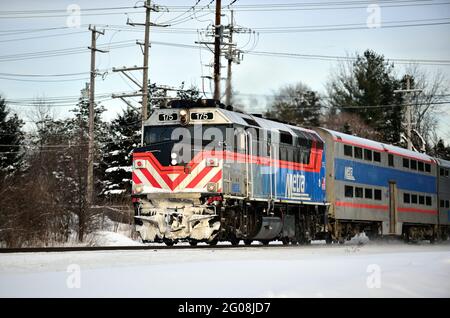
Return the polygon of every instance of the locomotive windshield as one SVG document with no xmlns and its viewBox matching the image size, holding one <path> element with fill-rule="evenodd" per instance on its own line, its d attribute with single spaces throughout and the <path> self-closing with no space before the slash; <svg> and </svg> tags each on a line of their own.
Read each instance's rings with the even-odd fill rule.
<svg viewBox="0 0 450 318">
<path fill-rule="evenodd" d="M 173 125 L 167 126 L 150 126 L 144 127 L 144 140 L 146 151 L 153 151 L 153 154 L 164 167 L 172 163 L 172 152 L 178 153 L 180 149 L 189 149 L 190 155 L 186 156 L 183 150 L 180 151 L 184 154 L 184 161 L 177 161 L 176 165 L 184 165 L 188 162 L 199 152 L 205 149 L 219 149 L 223 147 L 222 143 L 226 137 L 226 129 L 229 125 L 189 125 L 187 126 Z"/>
</svg>

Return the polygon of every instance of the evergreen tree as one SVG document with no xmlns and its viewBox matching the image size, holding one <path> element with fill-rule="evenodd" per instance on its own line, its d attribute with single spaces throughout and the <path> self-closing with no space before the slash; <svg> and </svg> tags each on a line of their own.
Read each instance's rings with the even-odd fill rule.
<svg viewBox="0 0 450 318">
<path fill-rule="evenodd" d="M 269 110 L 264 115 L 269 118 L 274 118 L 293 123 L 302 126 L 315 127 L 319 126 L 322 107 L 318 94 L 302 83 L 299 83 L 295 85 L 289 85 L 282 88 L 274 95 L 274 99 L 269 106 Z"/>
<path fill-rule="evenodd" d="M 129 107 L 120 115 L 110 123 L 110 136 L 103 151 L 102 168 L 104 175 L 102 182 L 102 187 L 101 194 L 105 196 L 111 196 L 131 193 L 131 178 L 132 150 L 139 146 L 141 138 L 141 113 L 137 110 Z"/>
<path fill-rule="evenodd" d="M 193 101 L 197 101 L 200 97 L 200 93 L 198 89 L 198 88 L 193 85 L 192 85 L 187 89 L 185 90 L 184 88 L 185 84 L 183 81 L 177 92 L 177 97 L 180 99 Z"/>
<path fill-rule="evenodd" d="M 334 77 L 328 87 L 329 101 L 330 107 L 338 109 L 342 112 L 358 114 L 364 121 L 368 125 L 376 130 L 379 134 L 380 140 L 389 143 L 398 143 L 400 140 L 400 135 L 403 131 L 402 122 L 403 115 L 402 94 L 395 94 L 394 91 L 402 87 L 402 81 L 398 80 L 394 77 L 393 71 L 394 65 L 385 60 L 384 56 L 376 53 L 370 50 L 366 50 L 362 55 L 357 55 L 356 60 L 348 69 L 344 69 L 341 73 Z M 387 105 L 393 105 L 390 107 L 384 107 Z"/>
<path fill-rule="evenodd" d="M 23 155 L 22 148 L 24 141 L 24 133 L 20 130 L 24 124 L 23 121 L 18 118 L 17 114 L 11 114 L 7 108 L 6 102 L 0 95 L 0 176 L 4 175 L 8 175 L 16 171 L 23 165 Z"/>
<path fill-rule="evenodd" d="M 443 140 L 441 139 L 439 139 L 439 140 L 435 146 L 434 147 L 432 152 L 435 157 L 446 160 L 450 160 L 450 146 L 446 146 Z"/>
</svg>

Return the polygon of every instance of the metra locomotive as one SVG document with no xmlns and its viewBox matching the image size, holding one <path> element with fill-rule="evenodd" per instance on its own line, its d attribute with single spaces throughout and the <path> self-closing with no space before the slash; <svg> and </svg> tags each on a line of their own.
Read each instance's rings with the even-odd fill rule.
<svg viewBox="0 0 450 318">
<path fill-rule="evenodd" d="M 248 244 L 255 240 L 266 244 L 273 240 L 280 240 L 284 243 L 307 243 L 314 239 L 343 242 L 357 233 L 364 232 L 371 236 L 401 235 L 406 239 L 434 239 L 440 235 L 447 236 L 449 230 L 450 162 L 434 159 L 426 155 L 321 128 L 311 130 L 235 111 L 211 100 L 199 100 L 198 102 L 172 101 L 167 109 L 156 109 L 145 123 L 143 135 L 144 147 L 135 149 L 133 157 L 133 195 L 136 228 L 144 241 L 173 244 L 179 241 L 216 243 L 223 240 L 236 244 L 241 240 Z"/>
</svg>

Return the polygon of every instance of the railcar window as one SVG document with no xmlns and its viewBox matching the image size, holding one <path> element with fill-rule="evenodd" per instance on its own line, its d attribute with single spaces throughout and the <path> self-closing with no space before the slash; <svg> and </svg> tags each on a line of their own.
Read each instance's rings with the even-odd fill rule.
<svg viewBox="0 0 450 318">
<path fill-rule="evenodd" d="M 372 151 L 367 149 L 364 149 L 364 159 L 370 161 L 372 161 Z"/>
<path fill-rule="evenodd" d="M 281 131 L 280 132 L 280 143 L 283 143 L 292 145 L 293 141 L 293 137 L 292 136 L 289 132 Z"/>
<path fill-rule="evenodd" d="M 418 170 L 420 171 L 424 171 L 424 163 L 420 161 L 418 161 Z"/>
<path fill-rule="evenodd" d="M 440 200 L 440 207 L 443 208 L 445 207 L 445 201 L 444 200 Z"/>
<path fill-rule="evenodd" d="M 365 188 L 365 198 L 368 199 L 372 199 L 373 197 L 373 193 L 371 188 Z"/>
<path fill-rule="evenodd" d="M 420 195 L 419 198 L 419 204 L 424 205 L 425 203 L 425 197 Z"/>
<path fill-rule="evenodd" d="M 413 194 L 412 196 L 411 194 L 411 203 L 413 204 L 417 204 L 417 195 Z"/>
<path fill-rule="evenodd" d="M 447 168 L 445 171 L 445 177 L 449 177 L 449 171 Z"/>
<path fill-rule="evenodd" d="M 345 189 L 345 197 L 351 197 L 349 198 L 353 197 L 353 187 L 351 186 L 347 186 L 346 184 Z"/>
<path fill-rule="evenodd" d="M 432 204 L 432 198 L 430 196 L 426 196 L 426 204 L 427 206 L 431 206 Z"/>
<path fill-rule="evenodd" d="M 417 161 L 415 160 L 411 160 L 410 163 L 411 169 L 416 170 L 417 170 Z"/>
<path fill-rule="evenodd" d="M 255 120 L 243 117 L 242 117 L 244 121 L 248 124 L 252 126 L 260 127 L 260 126 Z"/>
<path fill-rule="evenodd" d="M 354 147 L 354 157 L 358 159 L 362 159 L 362 148 L 358 147 Z"/>
<path fill-rule="evenodd" d="M 381 154 L 379 152 L 375 152 L 374 150 L 373 155 L 373 157 L 374 161 L 379 162 L 381 162 Z"/>
<path fill-rule="evenodd" d="M 382 200 L 382 191 L 378 189 L 375 189 L 374 192 L 374 199 L 377 200 Z"/>
<path fill-rule="evenodd" d="M 392 154 L 388 154 L 388 162 L 389 166 L 395 167 L 394 166 L 394 156 Z"/>
<path fill-rule="evenodd" d="M 427 172 L 431 172 L 431 165 L 427 163 L 425 163 L 425 171 Z"/>
<path fill-rule="evenodd" d="M 410 194 L 408 193 L 404 193 L 403 198 L 404 203 L 405 203 L 409 204 L 410 202 Z"/>
<path fill-rule="evenodd" d="M 359 198 L 363 198 L 363 188 L 359 187 L 355 187 L 355 197 Z"/>
<path fill-rule="evenodd" d="M 442 168 L 440 168 L 440 176 L 444 176 L 445 172 L 444 174 L 444 169 Z"/>
<path fill-rule="evenodd" d="M 353 156 L 352 151 L 353 147 L 352 149 L 352 146 L 346 145 L 344 145 L 344 155 L 351 157 Z"/>
<path fill-rule="evenodd" d="M 403 158 L 403 167 L 408 168 L 409 168 L 409 159 Z"/>
<path fill-rule="evenodd" d="M 450 201 L 448 200 L 446 200 L 445 204 L 446 202 L 445 207 L 445 208 L 449 208 L 450 204 L 449 205 Z"/>
</svg>

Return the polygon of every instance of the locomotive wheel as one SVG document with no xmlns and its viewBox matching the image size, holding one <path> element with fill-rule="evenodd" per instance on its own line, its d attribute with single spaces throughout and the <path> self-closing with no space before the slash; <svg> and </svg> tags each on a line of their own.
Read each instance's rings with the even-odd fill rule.
<svg viewBox="0 0 450 318">
<path fill-rule="evenodd" d="M 212 239 L 214 240 L 208 242 L 209 245 L 212 246 L 216 246 L 218 242 L 218 241 L 217 237 L 216 239 Z"/>
<path fill-rule="evenodd" d="M 330 234 L 326 236 L 325 240 L 327 245 L 328 245 L 332 244 L 333 240 L 331 234 Z"/>
<path fill-rule="evenodd" d="M 230 239 L 231 244 L 234 246 L 235 246 L 239 245 L 240 241 L 241 240 L 235 237 L 234 237 Z"/>
<path fill-rule="evenodd" d="M 245 239 L 244 242 L 245 245 L 251 245 L 252 244 L 252 240 L 248 239 Z"/>
<path fill-rule="evenodd" d="M 285 238 L 287 237 L 283 238 L 282 237 L 282 241 L 281 239 L 283 245 L 288 245 L 289 243 L 289 238 Z"/>
<path fill-rule="evenodd" d="M 266 246 L 270 244 L 268 243 L 271 241 L 267 240 L 264 240 L 260 241 L 262 244 Z"/>
<path fill-rule="evenodd" d="M 172 246 L 174 245 L 174 241 L 172 240 L 167 239 L 163 239 L 163 242 L 168 246 Z"/>
<path fill-rule="evenodd" d="M 197 244 L 198 242 L 194 240 L 189 240 L 189 245 L 192 246 L 197 246 Z"/>
</svg>

